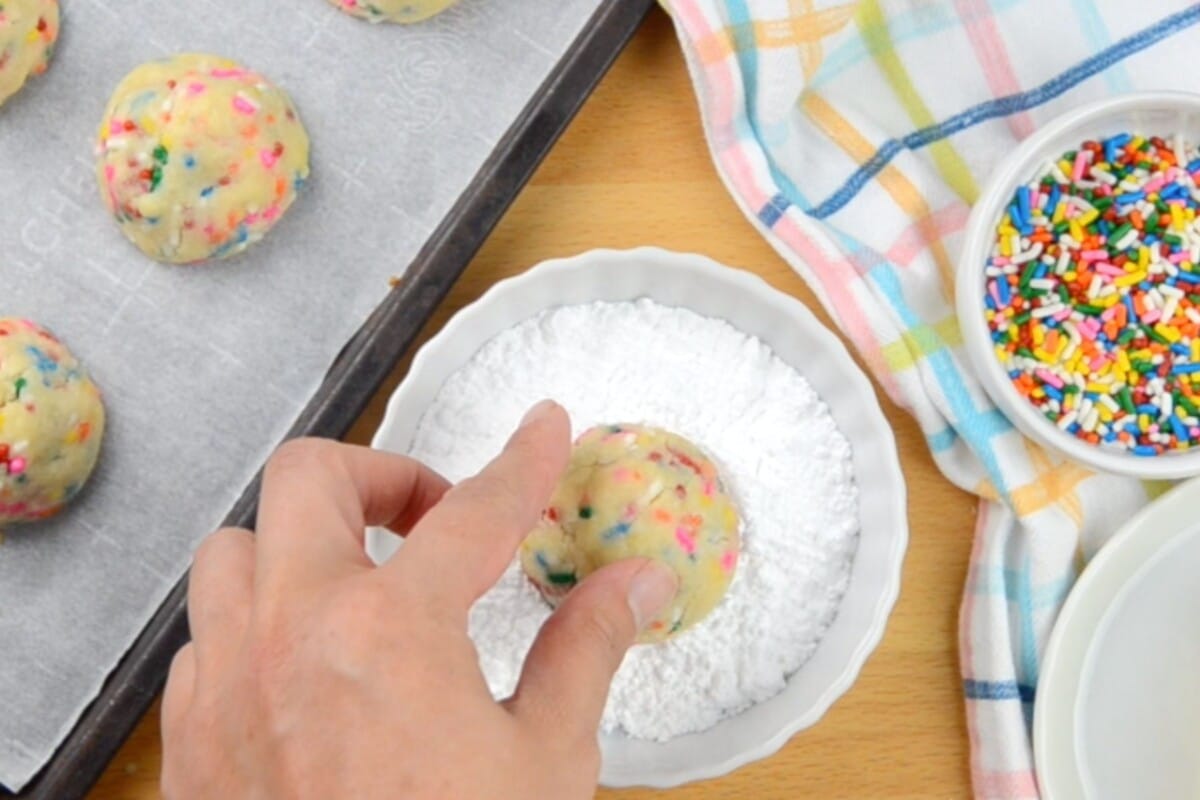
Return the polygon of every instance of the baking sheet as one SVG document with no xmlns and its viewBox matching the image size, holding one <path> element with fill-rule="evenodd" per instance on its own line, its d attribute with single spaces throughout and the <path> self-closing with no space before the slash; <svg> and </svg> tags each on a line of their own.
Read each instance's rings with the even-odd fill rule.
<svg viewBox="0 0 1200 800">
<path fill-rule="evenodd" d="M 106 393 L 111 423 L 100 468 L 82 497 L 63 517 L 35 528 L 11 531 L 0 548 L 0 783 L 17 790 L 43 765 L 142 626 L 186 568 L 192 547 L 219 520 L 313 392 L 335 354 L 388 289 L 387 278 L 402 271 L 601 0 L 470 0 L 421 27 L 369 26 L 338 13 L 322 0 L 198 0 L 63 0 L 64 28 L 53 67 L 0 110 L 0 314 L 31 316 L 56 330 L 88 365 Z M 99 202 L 91 171 L 91 140 L 110 89 L 135 64 L 181 50 L 210 51 L 236 58 L 268 75 L 291 92 L 313 139 L 313 181 L 274 233 L 241 258 L 198 268 L 169 268 L 149 262 L 121 237 Z"/>
</svg>

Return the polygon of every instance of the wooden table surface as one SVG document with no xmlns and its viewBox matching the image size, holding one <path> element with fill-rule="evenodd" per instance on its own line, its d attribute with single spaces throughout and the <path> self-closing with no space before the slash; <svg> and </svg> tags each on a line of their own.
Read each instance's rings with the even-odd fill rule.
<svg viewBox="0 0 1200 800">
<path fill-rule="evenodd" d="M 427 339 L 456 311 L 480 296 L 489 286 L 540 261 L 598 247 L 622 248 L 648 244 L 702 253 L 724 263 L 755 271 L 777 288 L 801 299 L 832 327 L 810 290 L 745 220 L 718 179 L 706 148 L 691 87 L 668 17 L 656 9 L 502 221 L 424 332 Z M 957 667 L 956 620 L 973 528 L 975 499 L 951 486 L 937 471 L 913 420 L 879 395 L 895 432 L 909 491 L 910 540 L 900 598 L 884 638 L 853 687 L 816 726 L 799 734 L 778 754 L 725 777 L 664 792 L 651 790 L 599 791 L 602 800 L 630 800 L 666 796 L 675 800 L 819 798 L 968 798 L 967 740 Z M 91 796 L 97 800 L 141 800 L 158 797 L 157 777 L 161 757 L 157 704 L 115 759 Z M 386 398 L 405 370 L 400 366 L 349 436 L 352 441 L 367 442 L 380 419 Z"/>
</svg>

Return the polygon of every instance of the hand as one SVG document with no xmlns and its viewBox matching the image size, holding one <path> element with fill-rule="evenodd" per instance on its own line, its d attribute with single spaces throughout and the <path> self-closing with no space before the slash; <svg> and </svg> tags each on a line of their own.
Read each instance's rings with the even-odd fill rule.
<svg viewBox="0 0 1200 800">
<path fill-rule="evenodd" d="M 467 633 L 468 608 L 503 574 L 525 533 L 533 527 L 568 461 L 569 421 L 561 408 L 548 401 L 533 408 L 499 456 L 478 475 L 454 487 L 421 464 L 400 456 L 319 440 L 302 440 L 283 445 L 265 469 L 256 536 L 239 528 L 218 531 L 200 545 L 191 573 L 188 610 L 193 639 L 172 663 L 162 708 L 164 745 L 163 792 L 169 798 L 367 798 L 563 800 L 592 797 L 600 765 L 596 732 L 612 677 L 640 628 L 671 600 L 678 586 L 672 571 L 656 563 L 634 559 L 599 570 L 578 586 L 547 622 L 528 655 L 515 696 L 497 704 L 489 692 Z M 363 553 L 363 532 L 366 525 L 386 525 L 408 539 L 389 563 L 376 568 Z"/>
</svg>

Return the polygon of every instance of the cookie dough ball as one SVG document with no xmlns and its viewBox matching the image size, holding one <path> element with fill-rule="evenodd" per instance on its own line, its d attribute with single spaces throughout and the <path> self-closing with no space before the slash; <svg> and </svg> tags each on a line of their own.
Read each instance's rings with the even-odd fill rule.
<svg viewBox="0 0 1200 800">
<path fill-rule="evenodd" d="M 59 12 L 57 0 L 0 0 L 0 105 L 21 88 L 29 76 L 42 74 L 47 69 L 59 28 Z"/>
<path fill-rule="evenodd" d="M 328 0 L 345 13 L 376 23 L 386 21 L 406 24 L 420 22 L 441 12 L 454 4 L 458 0 Z"/>
<path fill-rule="evenodd" d="M 309 138 L 288 95 L 259 74 L 232 61 L 212 55 L 185 54 L 139 66 L 119 84 L 108 105 L 99 131 L 96 169 L 103 199 L 128 238 L 150 257 L 169 263 L 192 263 L 236 255 L 261 238 L 284 216 L 309 174 Z"/>
<path fill-rule="evenodd" d="M 739 554 L 739 520 L 734 504 L 724 490 L 714 464 L 695 445 L 681 437 L 656 428 L 625 424 L 597 426 L 585 432 L 576 442 L 568 468 L 539 524 L 520 547 L 523 570 L 553 606 L 578 582 L 600 567 L 630 557 L 656 558 L 676 570 L 681 585 L 674 603 L 650 624 L 640 641 L 659 642 L 693 625 L 714 609 L 731 583 Z"/>
<path fill-rule="evenodd" d="M 49 332 L 27 320 L 0 317 L 0 525 L 44 519 L 58 512 L 83 486 L 96 464 L 105 426 L 105 414 L 98 389 L 69 350 Z"/>
</svg>

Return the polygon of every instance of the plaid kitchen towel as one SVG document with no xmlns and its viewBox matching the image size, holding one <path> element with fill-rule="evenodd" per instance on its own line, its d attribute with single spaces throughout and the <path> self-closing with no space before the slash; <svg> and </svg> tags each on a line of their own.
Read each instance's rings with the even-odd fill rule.
<svg viewBox="0 0 1200 800">
<path fill-rule="evenodd" d="M 985 396 L 965 359 L 953 306 L 953 274 L 969 209 L 992 169 L 1024 136 L 1062 112 L 1112 94 L 1140 89 L 1200 89 L 1194 65 L 1200 30 L 1200 5 L 1152 0 L 665 0 L 686 54 L 714 161 L 732 195 L 756 227 L 812 287 L 891 397 L 917 417 L 940 469 L 949 479 L 982 499 L 960 619 L 961 664 L 975 793 L 980 798 L 1038 798 L 1029 734 L 1041 655 L 1054 619 L 1082 564 L 1121 522 L 1150 499 L 1156 488 L 1128 479 L 1092 474 L 1043 450 L 1017 433 Z"/>
</svg>

